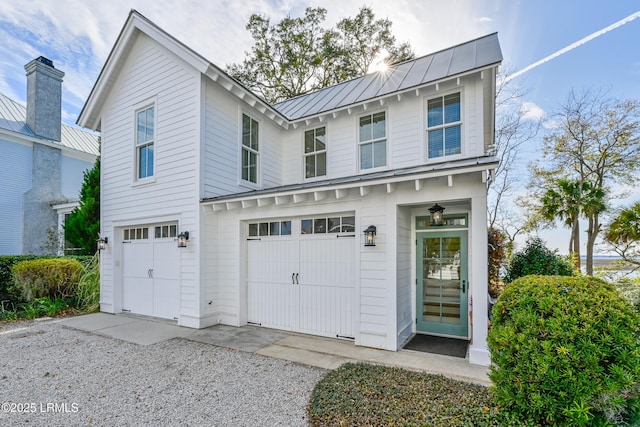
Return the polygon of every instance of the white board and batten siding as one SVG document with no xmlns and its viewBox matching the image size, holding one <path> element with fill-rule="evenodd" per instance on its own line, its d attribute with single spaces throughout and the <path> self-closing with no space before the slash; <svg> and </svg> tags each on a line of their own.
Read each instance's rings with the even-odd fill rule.
<svg viewBox="0 0 640 427">
<path fill-rule="evenodd" d="M 109 238 L 109 245 L 102 255 L 101 310 L 109 312 L 122 311 L 123 287 L 122 279 L 123 269 L 122 229 L 131 226 L 153 225 L 159 222 L 176 221 L 180 231 L 190 231 L 188 247 L 178 251 L 180 274 L 180 324 L 196 326 L 200 304 L 198 260 L 199 200 L 199 170 L 200 76 L 198 72 L 144 34 L 140 34 L 104 107 L 101 126 L 102 136 L 102 213 L 102 235 Z M 136 182 L 135 121 L 135 110 L 155 105 L 154 178 L 145 184 Z"/>
</svg>

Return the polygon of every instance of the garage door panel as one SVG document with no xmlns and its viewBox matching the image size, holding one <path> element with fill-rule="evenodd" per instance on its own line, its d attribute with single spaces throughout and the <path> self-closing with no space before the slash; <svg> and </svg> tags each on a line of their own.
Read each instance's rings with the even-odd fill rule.
<svg viewBox="0 0 640 427">
<path fill-rule="evenodd" d="M 179 250 L 177 244 L 173 238 L 155 238 L 151 237 L 122 242 L 123 257 L 122 304 L 123 309 L 132 313 L 175 320 L 179 315 L 180 299 L 180 281 L 181 263 Z"/>
<path fill-rule="evenodd" d="M 144 241 L 140 242 L 123 242 L 123 275 L 130 278 L 134 277 L 147 278 L 149 277 L 149 270 L 153 264 L 153 253 L 151 243 L 148 241 Z"/>
<path fill-rule="evenodd" d="M 353 237 L 333 234 L 319 235 L 294 235 L 285 237 L 281 236 L 274 238 L 267 236 L 248 241 L 247 249 L 248 253 L 247 271 L 248 293 L 248 321 L 266 326 L 325 336 L 353 337 L 353 318 L 355 274 L 355 241 Z"/>
<path fill-rule="evenodd" d="M 153 283 L 153 316 L 163 318 L 174 319 L 178 317 L 179 298 L 180 298 L 178 287 L 173 279 L 162 279 L 154 278 Z"/>
<path fill-rule="evenodd" d="M 318 334 L 332 336 L 353 337 L 353 289 L 342 286 L 310 286 L 300 285 L 300 332 Z"/>
<path fill-rule="evenodd" d="M 153 315 L 153 302 L 151 297 L 153 289 L 153 280 L 149 278 L 137 278 L 124 278 L 123 283 L 123 309 L 130 312 L 149 316 Z"/>
<path fill-rule="evenodd" d="M 297 311 L 297 286 L 290 284 L 255 282 L 249 282 L 248 297 L 248 321 L 254 323 L 269 327 L 290 330 L 294 328 L 294 315 Z"/>
<path fill-rule="evenodd" d="M 281 240 L 261 241 L 249 241 L 248 248 L 248 259 L 251 260 L 248 269 L 248 280 L 253 282 L 272 283 L 279 283 L 284 284 L 294 282 L 295 278 L 292 278 L 292 274 L 298 272 L 298 242 L 289 240 Z"/>
<path fill-rule="evenodd" d="M 300 283 L 310 286 L 342 286 L 350 288 L 353 287 L 355 278 L 354 246 L 354 242 L 353 238 L 344 238 L 340 239 L 335 238 L 333 239 L 300 241 Z"/>
<path fill-rule="evenodd" d="M 177 243 L 172 240 L 163 240 L 154 242 L 153 253 L 153 276 L 154 278 L 178 280 L 180 275 L 180 255 Z"/>
</svg>

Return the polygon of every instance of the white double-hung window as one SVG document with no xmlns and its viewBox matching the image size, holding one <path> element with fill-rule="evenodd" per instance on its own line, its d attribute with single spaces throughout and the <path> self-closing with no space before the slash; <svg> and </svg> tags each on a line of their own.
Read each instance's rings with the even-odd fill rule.
<svg viewBox="0 0 640 427">
<path fill-rule="evenodd" d="M 242 118 L 242 151 L 241 155 L 242 159 L 241 172 L 242 180 L 255 184 L 258 183 L 259 140 L 259 126 L 258 122 L 247 115 L 243 113 Z"/>
<path fill-rule="evenodd" d="M 154 173 L 154 133 L 155 125 L 154 106 L 150 106 L 136 112 L 136 147 L 137 179 L 144 179 L 153 177 Z"/>
<path fill-rule="evenodd" d="M 385 111 L 366 115 L 359 118 L 359 156 L 360 170 L 364 170 L 386 166 L 387 150 L 386 127 L 386 116 Z"/>
<path fill-rule="evenodd" d="M 460 93 L 456 93 L 429 99 L 427 103 L 427 153 L 429 159 L 461 154 L 462 140 L 461 127 L 462 123 L 461 112 L 461 100 Z"/>
<path fill-rule="evenodd" d="M 305 178 L 312 178 L 326 175 L 326 154 L 327 149 L 326 144 L 326 131 L 325 127 L 320 127 L 315 129 L 305 131 L 304 136 L 304 149 L 305 171 Z"/>
</svg>

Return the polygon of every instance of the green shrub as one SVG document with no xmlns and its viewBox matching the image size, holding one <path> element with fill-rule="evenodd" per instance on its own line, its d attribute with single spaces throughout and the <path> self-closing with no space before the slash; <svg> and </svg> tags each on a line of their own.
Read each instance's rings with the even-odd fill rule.
<svg viewBox="0 0 640 427">
<path fill-rule="evenodd" d="M 58 298 L 64 299 L 73 295 L 77 288 L 82 272 L 83 268 L 81 263 L 75 260 L 60 258 L 55 258 L 51 259 L 39 259 L 19 262 L 12 267 L 13 274 L 15 285 L 25 300 L 32 301 L 36 298 L 49 297 L 53 299 Z"/>
<path fill-rule="evenodd" d="M 530 276 L 519 279 L 508 285 L 494 307 L 492 327 L 489 332 L 488 341 L 492 359 L 490 377 L 494 383 L 493 391 L 497 404 L 509 413 L 540 424 L 581 426 L 586 425 L 623 425 L 640 423 L 640 316 L 617 292 L 613 286 L 601 280 L 590 277 Z"/>
<path fill-rule="evenodd" d="M 13 279 L 12 267 L 17 263 L 21 261 L 36 259 L 40 257 L 33 255 L 2 255 L 0 258 L 0 300 L 9 300 L 15 302 L 19 302 L 20 297 L 19 293 L 16 293 L 12 288 L 14 284 Z"/>
<path fill-rule="evenodd" d="M 515 253 L 509 261 L 504 282 L 509 283 L 518 278 L 530 275 L 542 275 L 549 276 L 553 275 L 564 276 L 570 276 L 574 275 L 574 268 L 570 261 L 563 259 L 556 251 L 552 251 L 546 247 L 543 240 L 536 237 L 528 240 L 525 248 L 521 251 Z"/>
</svg>

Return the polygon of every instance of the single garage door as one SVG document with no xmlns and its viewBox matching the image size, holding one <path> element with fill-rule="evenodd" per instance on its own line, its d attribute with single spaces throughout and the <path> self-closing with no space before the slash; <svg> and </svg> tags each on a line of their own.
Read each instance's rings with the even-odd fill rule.
<svg viewBox="0 0 640 427">
<path fill-rule="evenodd" d="M 179 314 L 179 305 L 180 299 L 179 290 L 180 254 L 177 245 L 177 224 L 158 224 L 156 225 L 122 229 L 123 237 L 122 245 L 123 251 L 123 311 L 167 319 L 177 319 Z"/>
<path fill-rule="evenodd" d="M 280 221 L 249 223 L 248 258 L 248 322 L 264 326 L 317 335 L 336 337 L 353 337 L 355 291 L 355 248 L 354 216 L 345 215 Z"/>
</svg>

